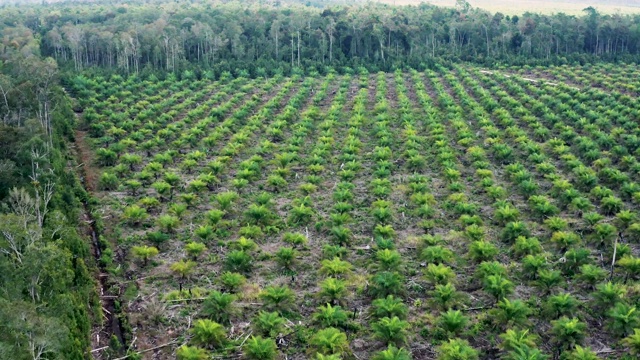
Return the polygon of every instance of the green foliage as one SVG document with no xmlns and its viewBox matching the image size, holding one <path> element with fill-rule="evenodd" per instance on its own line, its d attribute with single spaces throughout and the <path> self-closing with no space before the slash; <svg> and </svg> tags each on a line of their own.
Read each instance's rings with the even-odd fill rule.
<svg viewBox="0 0 640 360">
<path fill-rule="evenodd" d="M 399 319 L 399 318 L 395 316 L 391 318 L 387 317 L 380 318 L 380 320 L 372 324 L 371 326 L 374 331 L 375 336 L 384 342 L 388 344 L 393 343 L 397 344 L 405 342 L 406 338 L 406 331 L 409 325 L 408 322 Z"/>
<path fill-rule="evenodd" d="M 471 259 L 476 262 L 488 261 L 494 258 L 498 253 L 498 248 L 490 242 L 485 241 L 475 241 L 470 245 L 468 254 Z"/>
<path fill-rule="evenodd" d="M 344 261 L 337 257 L 330 260 L 326 259 L 321 261 L 321 267 L 319 271 L 322 274 L 329 276 L 340 276 L 351 272 L 352 266 L 348 261 Z"/>
<path fill-rule="evenodd" d="M 574 316 L 580 303 L 577 299 L 570 294 L 565 293 L 554 295 L 549 297 L 544 305 L 544 312 L 551 318 L 556 319 L 562 316 Z"/>
<path fill-rule="evenodd" d="M 533 334 L 529 333 L 529 330 L 509 329 L 506 332 L 500 335 L 501 343 L 500 348 L 506 351 L 514 351 L 520 348 L 527 347 L 534 348 L 536 343 L 537 337 Z"/>
<path fill-rule="evenodd" d="M 153 247 L 145 246 L 134 246 L 131 251 L 134 256 L 141 259 L 143 262 L 143 266 L 146 266 L 149 260 L 154 257 L 158 255 L 159 252 L 157 248 Z"/>
<path fill-rule="evenodd" d="M 183 345 L 177 349 L 176 355 L 178 360 L 205 360 L 209 358 L 209 354 L 207 350 L 200 348 L 192 346 Z"/>
<path fill-rule="evenodd" d="M 226 256 L 225 261 L 225 268 L 229 271 L 233 272 L 246 273 L 250 272 L 253 266 L 253 258 L 246 252 L 242 250 L 234 250 L 229 252 Z"/>
<path fill-rule="evenodd" d="M 453 257 L 453 252 L 450 250 L 440 245 L 436 245 L 434 246 L 429 246 L 422 250 L 421 255 L 422 259 L 431 264 L 439 264 L 448 263 L 452 261 Z"/>
<path fill-rule="evenodd" d="M 312 316 L 314 321 L 318 324 L 323 327 L 336 327 L 343 328 L 347 324 L 348 318 L 348 313 L 339 306 L 335 306 L 335 307 L 330 304 L 326 304 L 326 305 L 318 307 L 316 312 Z"/>
<path fill-rule="evenodd" d="M 248 339 L 243 348 L 245 355 L 248 359 L 257 360 L 272 360 L 276 359 L 277 353 L 277 347 L 275 341 L 271 339 L 264 339 L 260 337 L 253 336 L 249 339 Z"/>
<path fill-rule="evenodd" d="M 185 250 L 194 260 L 203 253 L 207 249 L 205 245 L 205 244 L 197 242 L 190 242 L 185 246 Z"/>
<path fill-rule="evenodd" d="M 217 322 L 224 324 L 230 324 L 230 316 L 235 313 L 234 301 L 236 296 L 218 291 L 212 291 L 203 302 L 201 311 L 203 315 Z"/>
<path fill-rule="evenodd" d="M 286 319 L 282 318 L 278 312 L 269 312 L 261 311 L 253 318 L 253 323 L 256 331 L 263 336 L 274 337 L 278 335 L 282 330 Z"/>
<path fill-rule="evenodd" d="M 389 295 L 398 295 L 404 291 L 404 280 L 403 276 L 396 272 L 382 271 L 373 276 L 371 285 L 370 289 L 372 296 L 380 298 L 385 297 Z"/>
<path fill-rule="evenodd" d="M 211 320 L 205 319 L 199 319 L 194 322 L 194 326 L 191 330 L 192 338 L 193 342 L 199 345 L 216 348 L 222 346 L 226 341 L 226 331 L 223 326 Z"/>
<path fill-rule="evenodd" d="M 492 310 L 491 313 L 494 317 L 496 323 L 507 327 L 516 326 L 524 326 L 528 324 L 528 317 L 532 312 L 526 303 L 519 299 L 511 300 L 505 298 L 497 303 L 496 309 Z"/>
<path fill-rule="evenodd" d="M 444 284 L 436 284 L 434 290 L 431 291 L 430 294 L 432 300 L 440 309 L 445 310 L 454 307 L 462 302 L 463 297 L 462 293 L 458 292 L 453 284 L 449 283 Z"/>
<path fill-rule="evenodd" d="M 231 292 L 235 292 L 239 290 L 246 282 L 246 278 L 241 274 L 233 272 L 225 272 L 219 276 L 219 280 L 224 288 Z"/>
<path fill-rule="evenodd" d="M 494 297 L 497 302 L 502 299 L 512 294 L 514 290 L 514 286 L 512 282 L 501 275 L 490 275 L 483 279 L 483 289 Z"/>
<path fill-rule="evenodd" d="M 609 320 L 608 327 L 613 334 L 620 337 L 626 336 L 632 333 L 633 329 L 638 327 L 640 324 L 640 319 L 636 307 L 627 305 L 626 303 L 618 302 L 607 311 L 607 316 Z"/>
<path fill-rule="evenodd" d="M 569 318 L 565 316 L 551 322 L 552 327 L 551 332 L 554 340 L 559 347 L 564 348 L 571 348 L 575 345 L 581 343 L 585 336 L 586 324 L 575 318 Z"/>
<path fill-rule="evenodd" d="M 346 353 L 349 346 L 346 334 L 332 327 L 331 327 L 317 331 L 309 341 L 309 343 L 316 352 L 325 355 L 340 355 Z"/>
<path fill-rule="evenodd" d="M 374 300 L 372 303 L 372 313 L 374 317 L 379 319 L 385 317 L 397 317 L 403 320 L 406 319 L 407 314 L 408 310 L 407 306 L 403 303 L 402 299 L 395 297 L 392 295 L 388 295 L 387 297 Z"/>
<path fill-rule="evenodd" d="M 343 299 L 347 294 L 347 284 L 344 280 L 331 277 L 328 277 L 319 284 L 320 288 L 319 294 L 321 298 L 331 302 Z"/>
<path fill-rule="evenodd" d="M 629 349 L 630 354 L 635 355 L 636 355 L 640 354 L 640 329 L 633 329 L 633 334 L 632 334 L 627 337 L 622 341 L 627 348 Z"/>
<path fill-rule="evenodd" d="M 437 348 L 437 360 L 477 360 L 479 357 L 478 351 L 469 345 L 468 341 L 461 339 L 450 339 L 446 342 L 441 345 Z"/>
<path fill-rule="evenodd" d="M 568 351 L 562 354 L 562 360 L 599 360 L 598 355 L 589 348 L 584 348 L 578 345 L 577 345 L 573 351 L 568 352 Z"/>
<path fill-rule="evenodd" d="M 294 304 L 295 294 L 292 290 L 285 286 L 268 286 L 262 290 L 259 295 L 260 298 L 263 302 L 263 308 L 270 310 L 275 310 L 281 313 L 290 309 Z"/>
<path fill-rule="evenodd" d="M 373 355 L 372 360 L 411 360 L 412 358 L 410 352 L 403 348 L 397 348 L 390 344 L 387 349 L 381 351 Z"/>
<path fill-rule="evenodd" d="M 458 310 L 449 310 L 442 314 L 441 314 L 438 320 L 438 326 L 444 330 L 450 335 L 457 336 L 461 334 L 465 329 L 469 321 L 469 318 L 462 314 L 462 312 Z"/>
</svg>

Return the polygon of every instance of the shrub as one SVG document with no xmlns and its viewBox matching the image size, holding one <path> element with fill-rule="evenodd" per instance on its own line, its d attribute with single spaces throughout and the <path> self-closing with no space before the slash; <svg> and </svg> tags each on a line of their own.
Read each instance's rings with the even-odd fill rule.
<svg viewBox="0 0 640 360">
<path fill-rule="evenodd" d="M 599 284 L 596 288 L 596 292 L 593 293 L 593 295 L 596 305 L 601 308 L 609 307 L 614 305 L 624 299 L 627 293 L 627 289 L 623 284 L 614 283 L 610 282 Z"/>
<path fill-rule="evenodd" d="M 377 265 L 380 270 L 387 271 L 394 271 L 396 270 L 401 266 L 402 258 L 399 252 L 395 250 L 384 249 L 376 252 Z"/>
<path fill-rule="evenodd" d="M 584 348 L 578 345 L 574 350 L 570 352 L 566 352 L 562 354 L 562 359 L 571 360 L 598 360 L 601 358 L 589 348 Z"/>
<path fill-rule="evenodd" d="M 335 257 L 331 260 L 322 260 L 321 265 L 322 265 L 319 271 L 322 274 L 329 276 L 338 276 L 346 274 L 351 272 L 352 266 L 348 261 L 344 261 L 337 257 Z"/>
<path fill-rule="evenodd" d="M 288 243 L 294 246 L 294 248 L 299 247 L 297 246 L 305 245 L 308 241 L 305 235 L 298 233 L 285 233 L 283 237 L 283 240 Z"/>
<path fill-rule="evenodd" d="M 544 312 L 551 318 L 556 319 L 562 316 L 573 316 L 575 313 L 580 303 L 576 298 L 571 295 L 567 293 L 555 295 L 549 297 L 544 305 Z"/>
<path fill-rule="evenodd" d="M 548 294 L 556 287 L 562 282 L 563 278 L 560 272 L 556 270 L 540 269 L 537 274 L 537 280 L 536 285 L 546 294 Z"/>
<path fill-rule="evenodd" d="M 453 252 L 450 250 L 440 245 L 436 245 L 434 246 L 429 246 L 422 250 L 421 254 L 421 258 L 427 262 L 431 264 L 438 264 L 449 263 L 453 258 Z"/>
<path fill-rule="evenodd" d="M 498 253 L 498 248 L 493 244 L 483 240 L 479 241 L 475 241 L 470 245 L 469 252 L 469 256 L 473 261 L 478 262 L 487 261 L 494 258 Z"/>
<path fill-rule="evenodd" d="M 281 247 L 275 254 L 276 261 L 283 269 L 287 270 L 291 270 L 296 262 L 297 258 L 297 251 L 292 248 L 288 247 Z"/>
<path fill-rule="evenodd" d="M 514 286 L 512 282 L 501 275 L 488 275 L 483 281 L 483 286 L 484 290 L 493 296 L 497 302 L 513 293 L 514 289 Z"/>
<path fill-rule="evenodd" d="M 180 221 L 179 219 L 173 216 L 169 215 L 161 215 L 157 220 L 157 224 L 160 228 L 163 231 L 167 233 L 174 233 L 176 229 L 179 225 Z"/>
<path fill-rule="evenodd" d="M 119 183 L 117 175 L 110 173 L 106 172 L 101 175 L 99 182 L 99 185 L 102 190 L 111 191 L 117 189 Z"/>
<path fill-rule="evenodd" d="M 185 250 L 194 260 L 205 251 L 206 251 L 206 247 L 205 244 L 196 242 L 190 242 L 185 246 Z"/>
</svg>

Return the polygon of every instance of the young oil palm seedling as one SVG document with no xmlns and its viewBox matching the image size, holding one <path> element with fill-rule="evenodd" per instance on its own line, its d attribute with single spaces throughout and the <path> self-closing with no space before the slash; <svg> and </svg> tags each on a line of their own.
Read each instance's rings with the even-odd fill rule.
<svg viewBox="0 0 640 360">
<path fill-rule="evenodd" d="M 398 295 L 404 291 L 404 277 L 396 272 L 382 271 L 373 276 L 370 288 L 371 295 L 375 297 L 381 298 L 385 297 L 389 295 Z"/>
<path fill-rule="evenodd" d="M 336 303 L 344 299 L 348 292 L 347 285 L 346 281 L 344 280 L 331 277 L 328 277 L 319 284 L 320 288 L 319 296 L 323 299 L 329 302 Z"/>
<path fill-rule="evenodd" d="M 454 271 L 450 268 L 445 265 L 441 264 L 428 264 L 425 273 L 425 277 L 428 282 L 434 285 L 451 283 L 455 279 L 456 275 Z"/>
<path fill-rule="evenodd" d="M 213 321 L 206 319 L 200 319 L 195 321 L 193 328 L 191 329 L 192 341 L 196 344 L 211 348 L 217 348 L 223 345 L 227 340 L 226 336 L 226 331 L 223 326 Z"/>
<path fill-rule="evenodd" d="M 412 358 L 411 353 L 407 350 L 403 348 L 398 348 L 392 345 L 388 345 L 387 349 L 381 351 L 373 355 L 372 360 L 411 360 Z"/>
<path fill-rule="evenodd" d="M 147 266 L 149 260 L 158 255 L 159 252 L 157 248 L 153 247 L 145 246 L 134 246 L 132 249 L 132 254 L 137 258 L 141 259 L 143 262 L 143 267 Z"/>
<path fill-rule="evenodd" d="M 568 349 L 581 343 L 585 336 L 586 324 L 575 318 L 562 317 L 559 319 L 551 322 L 552 326 L 551 333 L 554 341 L 561 349 Z"/>
<path fill-rule="evenodd" d="M 205 349 L 197 347 L 184 345 L 177 349 L 176 354 L 178 360 L 205 360 L 209 358 L 209 352 Z"/>
<path fill-rule="evenodd" d="M 395 316 L 391 318 L 385 317 L 376 322 L 371 325 L 376 337 L 388 344 L 400 344 L 406 342 L 406 332 L 409 326 L 408 322 L 399 319 L 399 318 Z"/>
<path fill-rule="evenodd" d="M 478 351 L 469 345 L 469 342 L 466 340 L 456 338 L 454 339 L 450 339 L 446 342 L 441 345 L 437 348 L 437 360 L 478 360 L 479 356 Z"/>
<path fill-rule="evenodd" d="M 328 303 L 324 305 L 317 308 L 316 312 L 312 316 L 314 321 L 318 324 L 323 327 L 334 327 L 343 328 L 346 326 L 348 319 L 348 313 L 339 306 L 333 306 Z"/>
<path fill-rule="evenodd" d="M 392 295 L 388 295 L 387 297 L 374 300 L 372 304 L 372 312 L 373 316 L 379 319 L 385 317 L 397 317 L 403 320 L 407 317 L 408 309 L 401 299 Z"/>
<path fill-rule="evenodd" d="M 607 313 L 609 330 L 616 336 L 623 337 L 632 333 L 634 328 L 637 328 L 640 324 L 640 317 L 636 308 L 636 307 L 628 305 L 622 302 L 618 302 L 610 308 Z"/>
<path fill-rule="evenodd" d="M 457 310 L 451 310 L 451 309 L 441 314 L 437 321 L 438 327 L 446 332 L 448 337 L 460 335 L 466 328 L 466 327 L 469 322 L 469 318 L 464 315 L 461 311 Z"/>
<path fill-rule="evenodd" d="M 335 328 L 329 327 L 316 332 L 309 341 L 309 343 L 314 351 L 323 355 L 341 355 L 346 353 L 349 349 L 349 345 L 346 334 Z"/>
<path fill-rule="evenodd" d="M 246 282 L 246 278 L 242 275 L 238 273 L 232 272 L 225 272 L 218 277 L 219 281 L 223 288 L 233 293 L 238 291 Z"/>
<path fill-rule="evenodd" d="M 504 333 L 499 336 L 501 340 L 500 347 L 503 351 L 513 351 L 523 347 L 527 347 L 534 348 L 536 344 L 537 336 L 529 332 L 529 330 L 509 329 Z"/>
<path fill-rule="evenodd" d="M 275 360 L 277 356 L 277 346 L 275 340 L 267 338 L 267 339 L 253 336 L 249 339 L 248 339 L 243 348 L 244 353 L 247 359 L 256 360 Z"/>
<path fill-rule="evenodd" d="M 269 312 L 261 311 L 253 318 L 253 325 L 257 333 L 261 334 L 261 335 L 270 337 L 274 337 L 281 333 L 284 328 L 285 319 L 277 312 Z"/>
<path fill-rule="evenodd" d="M 348 261 L 344 261 L 337 257 L 332 258 L 334 259 L 328 260 L 322 260 L 321 264 L 320 273 L 324 275 L 338 277 L 345 275 L 351 272 L 352 266 Z"/>
<path fill-rule="evenodd" d="M 260 298 L 263 302 L 263 306 L 265 309 L 278 311 L 280 313 L 287 311 L 292 308 L 294 304 L 295 296 L 294 292 L 286 286 L 268 286 L 262 290 L 259 295 Z"/>
</svg>

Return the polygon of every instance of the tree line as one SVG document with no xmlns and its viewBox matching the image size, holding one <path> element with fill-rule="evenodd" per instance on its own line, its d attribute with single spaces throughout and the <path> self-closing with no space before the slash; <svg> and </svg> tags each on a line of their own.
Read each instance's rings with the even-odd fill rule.
<svg viewBox="0 0 640 360">
<path fill-rule="evenodd" d="M 60 72 L 56 60 L 41 54 L 39 35 L 23 26 L 6 26 L 16 18 L 4 17 L 2 47 L 0 54 L 0 274 L 0 359 L 85 359 L 90 349 L 90 334 L 93 316 L 99 320 L 100 312 L 92 272 L 94 267 L 89 245 L 80 229 L 81 200 L 87 196 L 70 167 L 74 162 L 68 147 L 73 138 L 74 115 L 70 101 L 60 86 Z"/>
<path fill-rule="evenodd" d="M 16 21 L 4 24 L 5 46 L 11 46 L 12 37 L 38 37 L 42 55 L 52 57 L 78 70 L 93 66 L 120 70 L 126 73 L 139 73 L 144 68 L 168 71 L 179 71 L 196 65 L 201 68 L 228 70 L 243 69 L 259 73 L 271 69 L 288 69 L 293 67 L 364 66 L 387 69 L 400 65 L 414 66 L 437 59 L 471 60 L 488 63 L 512 63 L 517 61 L 558 62 L 595 58 L 635 60 L 640 50 L 640 16 L 602 14 L 592 7 L 586 8 L 583 16 L 561 14 L 549 15 L 526 13 L 521 16 L 508 16 L 473 8 L 465 0 L 458 0 L 456 8 L 444 8 L 423 4 L 416 6 L 394 6 L 372 3 L 351 6 L 341 5 L 321 8 L 290 4 L 226 1 L 186 1 L 147 3 L 134 1 L 112 5 L 61 3 L 38 7 L 7 7 L 2 11 Z"/>
</svg>

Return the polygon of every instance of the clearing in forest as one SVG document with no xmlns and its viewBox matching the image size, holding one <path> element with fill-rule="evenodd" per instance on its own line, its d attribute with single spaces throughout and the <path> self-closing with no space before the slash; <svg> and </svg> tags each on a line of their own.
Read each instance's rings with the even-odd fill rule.
<svg viewBox="0 0 640 360">
<path fill-rule="evenodd" d="M 602 358 L 622 359 L 640 346 L 640 320 L 634 309 L 640 295 L 639 219 L 640 181 L 640 104 L 637 99 L 639 67 L 601 65 L 582 68 L 571 67 L 514 69 L 493 72 L 462 65 L 419 72 L 333 74 L 311 77 L 235 78 L 142 80 L 138 78 L 76 78 L 74 85 L 100 173 L 97 197 L 107 232 L 101 235 L 112 247 L 101 259 L 115 278 L 136 351 L 151 349 L 143 357 L 197 359 L 215 354 L 255 359 L 286 358 L 404 359 L 410 353 L 414 359 L 516 358 L 517 353 L 573 356 L 582 360 L 590 351 Z M 552 80 L 529 82 L 525 77 Z"/>
</svg>

